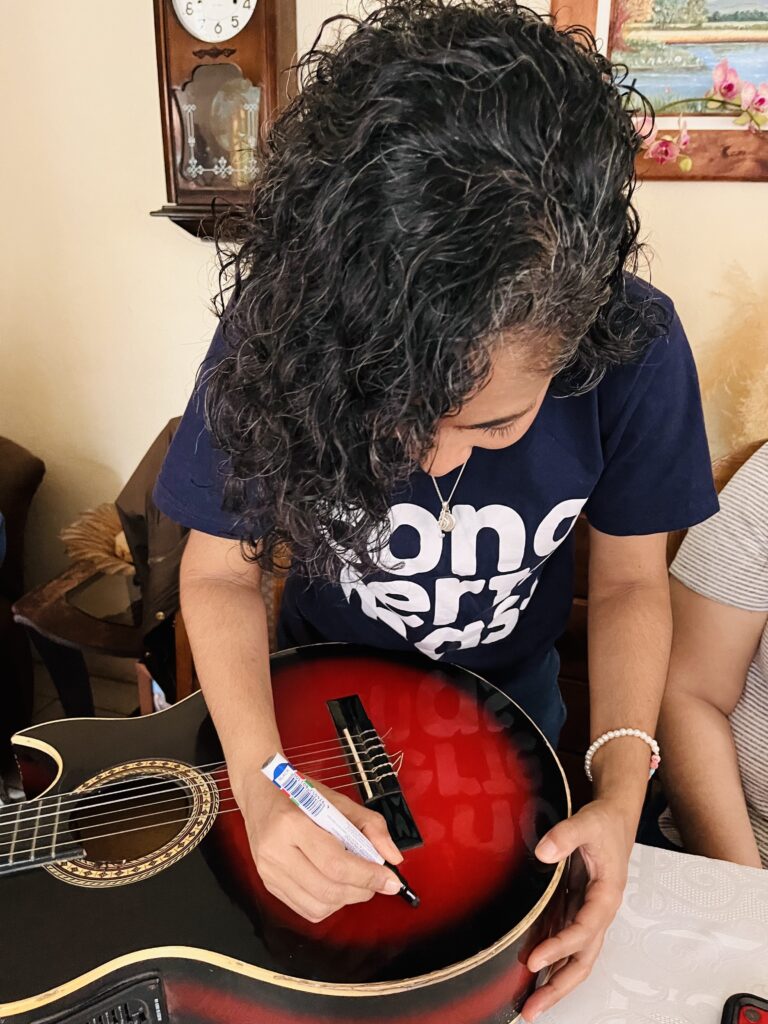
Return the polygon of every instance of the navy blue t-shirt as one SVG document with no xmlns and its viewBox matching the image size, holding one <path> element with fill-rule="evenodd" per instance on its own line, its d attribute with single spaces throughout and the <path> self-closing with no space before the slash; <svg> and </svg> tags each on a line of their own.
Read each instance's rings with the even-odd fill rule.
<svg viewBox="0 0 768 1024">
<path fill-rule="evenodd" d="M 281 613 L 281 637 L 291 644 L 331 641 L 353 642 L 384 649 L 416 649 L 434 659 L 461 664 L 502 685 L 522 665 L 546 654 L 565 627 L 572 600 L 572 527 L 582 509 L 595 529 L 611 535 L 645 535 L 687 528 L 718 511 L 695 366 L 687 340 L 669 299 L 657 296 L 669 313 L 669 332 L 649 345 L 638 362 L 613 369 L 589 393 L 563 398 L 549 393 L 528 432 L 514 444 L 499 450 L 474 449 L 451 503 L 457 527 L 444 535 L 436 522 L 441 508 L 431 478 L 419 469 L 391 499 L 389 543 L 380 561 L 381 571 L 362 579 L 347 568 L 339 582 L 309 582 L 297 574 L 287 582 Z M 213 448 L 203 420 L 203 383 L 192 397 L 168 453 L 153 495 L 158 508 L 180 524 L 217 536 L 238 537 L 238 517 L 222 509 L 223 456 Z M 214 366 L 224 351 L 220 327 L 206 359 Z M 439 479 L 442 494 L 449 495 L 459 469 Z"/>
</svg>

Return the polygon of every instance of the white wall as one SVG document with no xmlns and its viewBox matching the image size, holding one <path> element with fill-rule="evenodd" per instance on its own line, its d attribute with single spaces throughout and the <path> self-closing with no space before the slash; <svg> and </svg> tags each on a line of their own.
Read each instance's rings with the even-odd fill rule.
<svg viewBox="0 0 768 1024">
<path fill-rule="evenodd" d="M 181 410 L 215 322 L 207 308 L 215 283 L 212 245 L 195 240 L 168 221 L 147 216 L 165 200 L 152 11 L 150 1 L 117 4 L 116 0 L 45 0 L 41 3 L 4 5 L 0 65 L 6 145 L 0 167 L 4 239 L 0 254 L 0 430 L 44 457 L 49 470 L 35 504 L 29 531 L 29 582 L 45 579 L 65 562 L 57 531 L 85 508 L 113 498 L 163 423 Z M 768 186 L 760 184 L 701 184 L 651 183 L 643 186 L 640 203 L 646 229 L 657 252 L 656 281 L 675 297 L 697 353 L 705 382 L 714 379 L 708 411 L 716 449 L 736 443 L 740 429 L 730 414 L 749 389 L 768 362 L 768 327 L 764 299 L 768 291 Z M 346 0 L 297 0 L 299 44 L 308 46 L 323 18 L 345 9 Z M 748 432 L 768 434 L 768 394 Z M 723 381 L 723 347 L 734 354 L 731 379 Z"/>
<path fill-rule="evenodd" d="M 207 308 L 216 285 L 213 245 L 196 240 L 168 221 L 147 215 L 166 202 L 152 8 L 149 0 L 118 3 L 114 0 L 45 0 L 41 3 L 6 5 L 0 49 L 0 88 L 4 97 L 5 145 L 0 167 L 3 243 L 0 247 L 0 433 L 30 448 L 47 462 L 47 475 L 33 507 L 28 536 L 28 582 L 40 582 L 67 561 L 57 533 L 85 508 L 113 499 L 160 428 L 182 409 L 216 321 Z M 302 46 L 309 45 L 322 19 L 344 8 L 340 1 L 297 0 L 298 36 Z"/>
<path fill-rule="evenodd" d="M 8 4 L 4 12 L 0 89 L 6 100 L 2 180 L 4 244 L 0 253 L 0 432 L 27 446 L 44 459 L 49 469 L 33 508 L 29 532 L 29 582 L 47 577 L 66 560 L 57 533 L 83 509 L 113 498 L 161 426 L 181 408 L 214 321 L 206 310 L 210 287 L 211 249 L 166 220 L 147 215 L 166 201 L 151 3 L 106 4 L 101 0 L 70 0 L 66 3 Z"/>
</svg>

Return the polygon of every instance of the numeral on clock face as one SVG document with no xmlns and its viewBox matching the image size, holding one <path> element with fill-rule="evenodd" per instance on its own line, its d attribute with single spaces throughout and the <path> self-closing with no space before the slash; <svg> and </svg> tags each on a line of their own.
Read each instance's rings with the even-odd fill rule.
<svg viewBox="0 0 768 1024">
<path fill-rule="evenodd" d="M 257 0 L 173 0 L 173 5 L 176 15 L 186 31 L 198 39 L 209 42 L 230 39 L 244 28 L 254 12 Z"/>
</svg>

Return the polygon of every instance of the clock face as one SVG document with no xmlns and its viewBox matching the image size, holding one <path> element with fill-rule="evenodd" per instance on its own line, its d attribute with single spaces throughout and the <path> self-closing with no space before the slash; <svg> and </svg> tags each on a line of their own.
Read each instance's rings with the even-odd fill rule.
<svg viewBox="0 0 768 1024">
<path fill-rule="evenodd" d="M 228 40 L 242 30 L 254 12 L 258 0 L 173 0 L 173 6 L 177 16 L 186 31 L 202 41 L 213 42 Z"/>
</svg>

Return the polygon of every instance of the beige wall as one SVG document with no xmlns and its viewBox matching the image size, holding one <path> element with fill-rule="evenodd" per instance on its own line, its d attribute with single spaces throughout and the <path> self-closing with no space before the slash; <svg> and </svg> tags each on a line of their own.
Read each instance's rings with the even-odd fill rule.
<svg viewBox="0 0 768 1024">
<path fill-rule="evenodd" d="M 34 583 L 65 561 L 57 532 L 82 509 L 113 498 L 161 426 L 181 409 L 215 322 L 207 307 L 214 284 L 212 247 L 190 237 L 169 222 L 148 216 L 165 198 L 151 6 L 149 0 L 118 5 L 100 0 L 70 0 L 66 3 L 14 4 L 4 11 L 0 77 L 4 106 L 6 144 L 0 168 L 4 235 L 0 258 L 0 430 L 44 457 L 49 471 L 35 504 L 29 534 L 29 580 Z M 738 402 L 755 405 L 747 434 L 768 434 L 768 396 L 746 387 L 768 363 L 768 186 L 753 184 L 652 184 L 643 186 L 640 203 L 646 231 L 657 253 L 654 279 L 676 299 L 708 384 L 708 413 L 716 449 L 732 445 L 744 431 L 732 416 Z M 346 0 L 297 0 L 299 43 L 308 46 L 321 19 L 344 9 Z"/>
<path fill-rule="evenodd" d="M 654 254 L 652 265 L 654 283 L 673 297 L 693 347 L 699 369 L 711 446 L 714 454 L 723 454 L 751 440 L 768 437 L 768 183 L 646 182 L 640 187 L 638 203 L 645 234 Z"/>
</svg>

